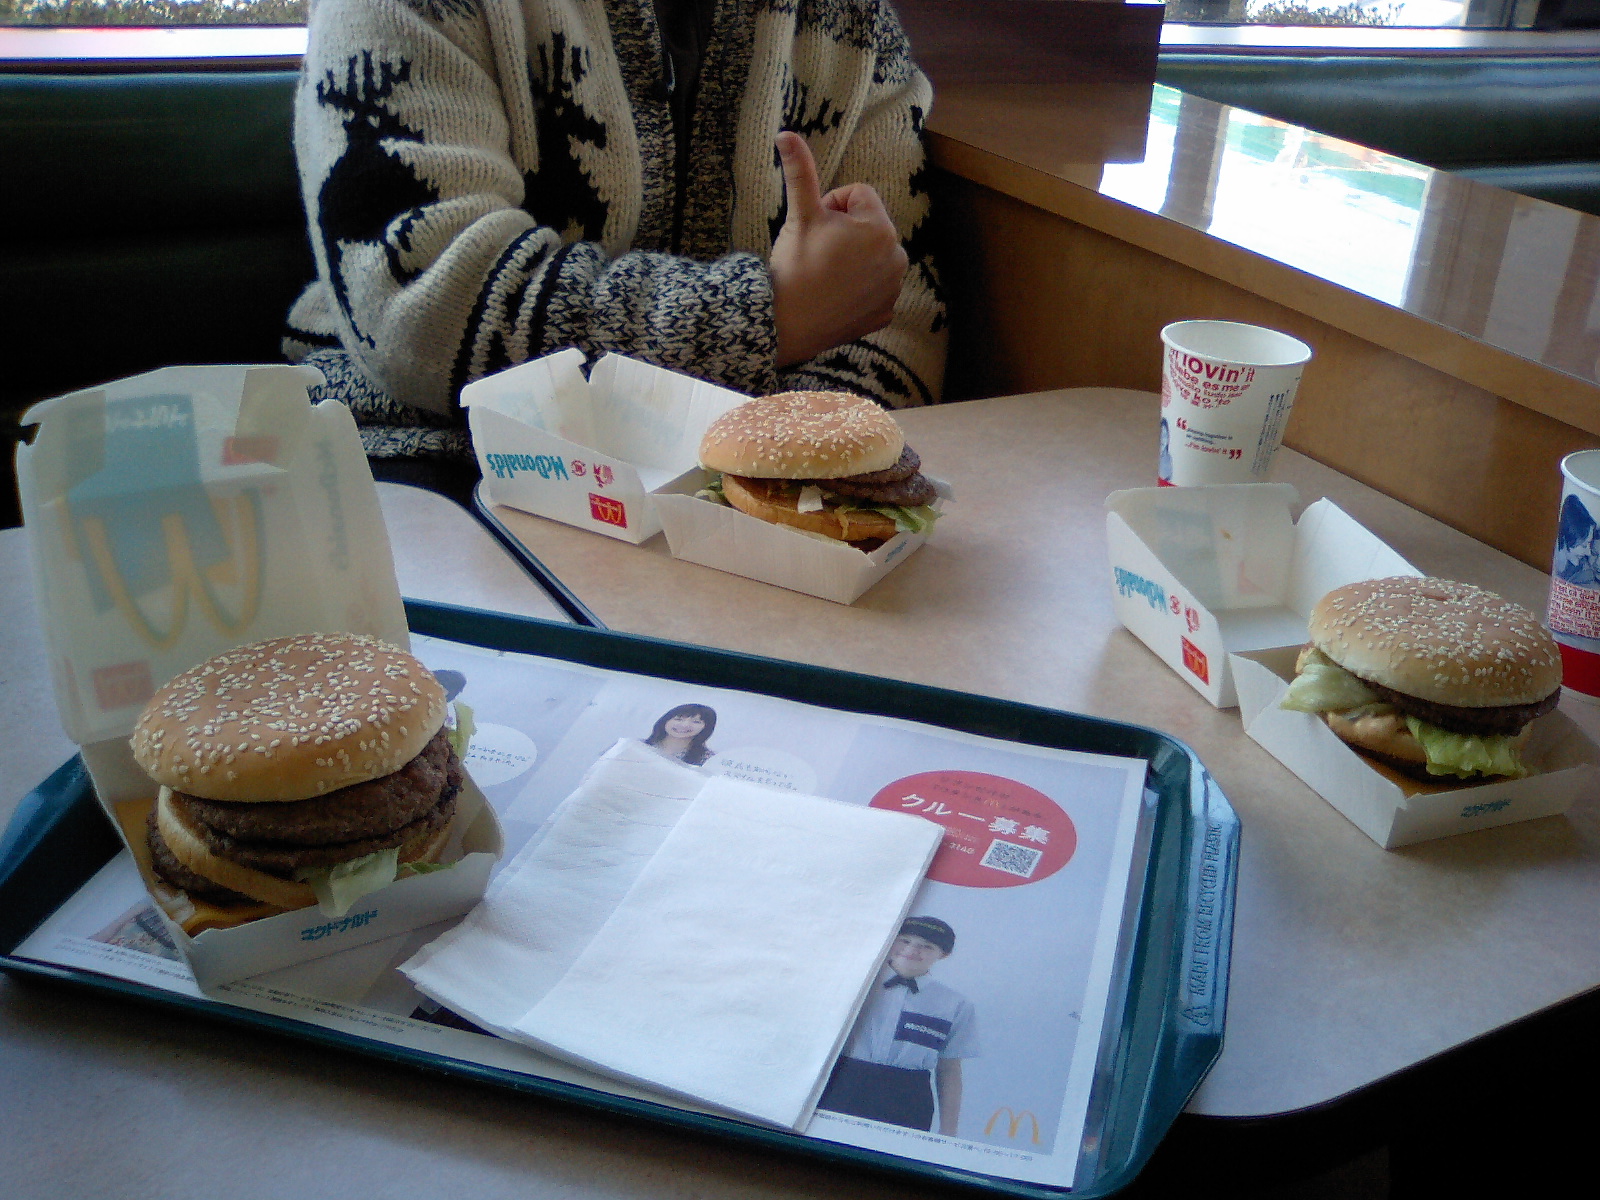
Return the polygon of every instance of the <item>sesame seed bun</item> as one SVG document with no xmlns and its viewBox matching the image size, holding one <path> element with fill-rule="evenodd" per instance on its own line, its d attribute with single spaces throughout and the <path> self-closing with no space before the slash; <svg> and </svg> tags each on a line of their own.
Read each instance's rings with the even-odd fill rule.
<svg viewBox="0 0 1600 1200">
<path fill-rule="evenodd" d="M 804 513 L 798 510 L 799 491 L 771 486 L 770 481 L 723 474 L 723 493 L 730 505 L 762 520 L 789 526 L 848 542 L 893 538 L 898 531 L 894 520 L 885 514 L 867 509 L 823 509 Z"/>
<path fill-rule="evenodd" d="M 848 393 L 803 391 L 781 393 L 752 400 L 723 414 L 706 430 L 700 449 L 700 465 L 729 475 L 773 479 L 831 479 L 886 470 L 897 464 L 904 447 L 904 436 L 895 419 L 872 401 Z"/>
<path fill-rule="evenodd" d="M 1328 593 L 1312 611 L 1308 625 L 1312 644 L 1334 662 L 1362 679 L 1433 704 L 1464 708 L 1491 708 L 1536 704 L 1558 691 L 1562 677 L 1561 657 L 1552 637 L 1529 610 L 1473 585 L 1433 578 L 1398 577 L 1352 583 Z"/>
<path fill-rule="evenodd" d="M 445 691 L 418 659 L 375 638 L 350 634 L 310 634 L 274 639 L 230 650 L 175 677 L 155 694 L 138 720 L 131 740 L 135 760 L 156 782 L 187 794 L 218 801 L 257 802 L 307 799 L 393 773 L 417 756 L 443 725 L 446 713 Z"/>
</svg>

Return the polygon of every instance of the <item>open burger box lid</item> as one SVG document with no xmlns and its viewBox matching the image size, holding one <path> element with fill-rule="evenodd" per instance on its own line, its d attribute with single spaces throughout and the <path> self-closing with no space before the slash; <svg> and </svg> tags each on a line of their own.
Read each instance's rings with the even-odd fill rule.
<svg viewBox="0 0 1600 1200">
<path fill-rule="evenodd" d="M 1295 520 L 1298 492 L 1288 483 L 1251 483 L 1178 488 L 1142 488 L 1113 492 L 1105 500 L 1114 610 L 1119 621 L 1218 709 L 1239 704 L 1229 654 L 1306 643 L 1310 609 L 1330 590 L 1359 580 L 1421 573 L 1326 498 L 1313 503 Z"/>
<path fill-rule="evenodd" d="M 698 379 L 613 353 L 600 358 L 585 379 L 583 352 L 568 348 L 468 384 L 461 393 L 489 501 L 638 544 L 662 531 L 656 496 L 687 477 L 699 478 L 698 451 L 703 432 L 717 417 L 749 398 Z"/>
<path fill-rule="evenodd" d="M 131 849 L 158 906 L 203 987 L 277 969 L 462 914 L 480 899 L 503 842 L 494 814 L 469 778 L 461 791 L 447 860 L 460 855 L 453 869 L 406 878 L 366 897 L 339 918 L 312 907 L 188 935 L 181 924 L 194 914 L 186 899 L 152 877 L 142 831 L 158 788 L 134 763 L 128 737 L 147 699 L 171 677 L 231 647 L 306 631 L 364 633 L 407 648 L 409 637 L 382 513 L 353 420 L 343 404 L 310 404 L 307 390 L 322 380 L 312 368 L 271 365 L 167 368 L 41 402 L 22 417 L 39 430 L 31 445 L 18 447 L 18 477 L 35 579 L 63 727 L 80 748 L 101 804 Z"/>
<path fill-rule="evenodd" d="M 764 521 L 727 506 L 695 498 L 710 476 L 697 465 L 704 430 L 720 415 L 751 397 L 616 353 L 603 356 L 584 378 L 582 352 L 569 348 L 471 383 L 462 392 L 489 504 L 506 506 L 639 544 L 664 531 L 673 557 L 840 603 L 850 604 L 925 541 L 928 533 L 901 533 L 870 552 Z M 934 484 L 946 498 L 950 489 L 937 479 Z"/>
</svg>

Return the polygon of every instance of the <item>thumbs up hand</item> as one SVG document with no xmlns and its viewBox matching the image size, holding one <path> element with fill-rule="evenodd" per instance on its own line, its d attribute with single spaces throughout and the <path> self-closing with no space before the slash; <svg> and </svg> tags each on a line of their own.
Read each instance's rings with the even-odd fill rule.
<svg viewBox="0 0 1600 1200">
<path fill-rule="evenodd" d="M 776 138 L 785 180 L 788 213 L 769 260 L 777 335 L 777 367 L 786 367 L 885 327 L 890 322 L 908 263 L 895 227 L 874 188 L 857 182 L 820 194 L 816 163 L 804 138 L 786 131 Z"/>
</svg>

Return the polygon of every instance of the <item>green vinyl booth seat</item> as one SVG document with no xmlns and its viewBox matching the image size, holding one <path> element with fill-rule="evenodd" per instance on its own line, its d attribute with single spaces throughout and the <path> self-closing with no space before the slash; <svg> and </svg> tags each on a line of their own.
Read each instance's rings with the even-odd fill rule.
<svg viewBox="0 0 1600 1200">
<path fill-rule="evenodd" d="M 1538 198 L 1600 216 L 1600 57 L 1556 56 L 1468 56 L 1408 55 L 1364 56 L 1236 55 L 1171 53 L 1159 57 L 1158 82 L 1215 101 L 1235 106 Z"/>
<path fill-rule="evenodd" d="M 314 273 L 291 145 L 295 71 L 0 76 L 0 285 L 9 353 L 0 380 L 0 526 L 15 523 L 12 445 L 21 411 L 38 399 L 166 365 L 281 360 L 280 341 L 289 304 Z"/>
</svg>

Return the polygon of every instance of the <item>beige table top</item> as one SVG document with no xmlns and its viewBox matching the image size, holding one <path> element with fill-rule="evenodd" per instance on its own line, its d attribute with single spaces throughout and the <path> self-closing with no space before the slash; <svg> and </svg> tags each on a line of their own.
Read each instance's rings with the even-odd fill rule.
<svg viewBox="0 0 1600 1200">
<path fill-rule="evenodd" d="M 928 470 L 953 482 L 958 499 L 927 544 L 853 606 L 842 606 L 672 559 L 661 537 L 640 548 L 503 508 L 495 512 L 608 626 L 623 630 L 889 676 L 1156 726 L 1193 744 L 1241 814 L 1243 841 L 1226 1050 L 1190 1110 L 1225 1117 L 1280 1113 L 1330 1100 L 1600 983 L 1600 804 L 1586 803 L 1561 816 L 1384 852 L 1242 733 L 1236 711 L 1215 710 L 1113 620 L 1104 541 L 1104 497 L 1114 489 L 1151 484 L 1155 467 L 1156 397 L 1112 389 L 1078 389 L 905 412 L 902 419 Z M 1284 451 L 1274 469 L 1308 501 L 1328 495 L 1423 570 L 1480 583 L 1542 611 L 1546 587 L 1543 575 L 1294 452 Z M 1577 718 L 1600 729 L 1600 711 L 1581 706 Z"/>
</svg>

